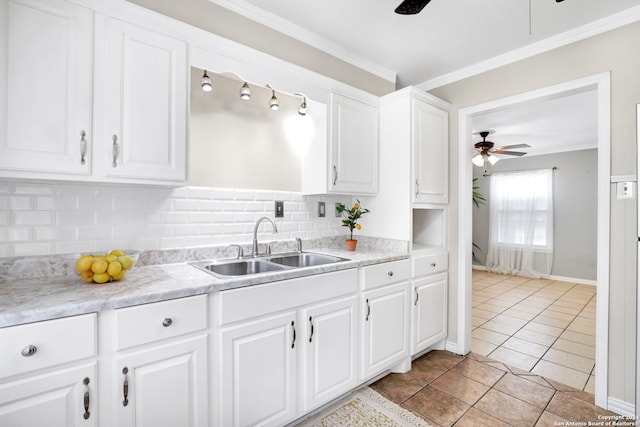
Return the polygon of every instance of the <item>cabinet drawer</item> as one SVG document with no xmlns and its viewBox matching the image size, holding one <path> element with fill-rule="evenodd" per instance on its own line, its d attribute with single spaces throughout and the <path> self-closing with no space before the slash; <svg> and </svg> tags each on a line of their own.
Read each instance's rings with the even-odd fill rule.
<svg viewBox="0 0 640 427">
<path fill-rule="evenodd" d="M 96 356 L 96 314 L 70 317 L 22 325 L 0 329 L 0 378 L 7 377 L 39 369 L 46 368 L 90 357 Z"/>
<path fill-rule="evenodd" d="M 389 262 L 363 267 L 362 271 L 363 285 L 363 289 L 367 290 L 394 283 L 406 280 L 410 277 L 410 261 L 408 260 L 402 260 Z"/>
<path fill-rule="evenodd" d="M 444 251 L 443 253 L 420 256 L 420 255 L 412 257 L 412 277 L 417 277 L 431 274 L 439 272 L 446 271 L 448 267 L 448 254 Z"/>
<path fill-rule="evenodd" d="M 206 295 L 201 295 L 193 297 L 184 298 L 119 309 L 115 311 L 116 335 L 116 351 L 139 345 L 170 338 L 205 329 L 207 328 Z"/>
</svg>

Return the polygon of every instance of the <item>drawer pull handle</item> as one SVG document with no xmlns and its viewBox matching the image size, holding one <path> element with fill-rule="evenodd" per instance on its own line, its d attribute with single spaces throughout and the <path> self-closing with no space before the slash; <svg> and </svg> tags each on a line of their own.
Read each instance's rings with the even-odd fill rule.
<svg viewBox="0 0 640 427">
<path fill-rule="evenodd" d="M 90 415 L 89 407 L 90 405 L 90 396 L 89 389 L 88 385 L 90 381 L 88 377 L 84 377 L 83 383 L 85 387 L 83 403 L 84 405 L 84 412 L 83 417 L 85 420 L 89 419 Z"/>
<path fill-rule="evenodd" d="M 127 406 L 129 402 L 128 399 L 129 389 L 128 378 L 127 376 L 128 372 L 128 368 L 124 367 L 122 371 L 123 375 L 124 373 L 123 392 L 124 399 L 122 402 L 123 406 Z"/>
<path fill-rule="evenodd" d="M 164 327 L 168 327 L 172 325 L 172 319 L 170 318 L 165 318 L 162 323 L 163 328 Z"/>
<path fill-rule="evenodd" d="M 338 174 L 336 166 L 334 164 L 333 169 L 334 174 L 333 181 L 333 185 L 335 188 L 338 177 Z"/>
<path fill-rule="evenodd" d="M 312 319 L 312 316 L 309 317 L 310 328 L 310 332 L 309 343 L 312 343 L 312 341 L 314 333 L 314 327 Z"/>
<path fill-rule="evenodd" d="M 419 195 L 419 189 L 420 185 L 418 180 L 416 178 L 415 183 L 415 198 L 417 199 Z"/>
<path fill-rule="evenodd" d="M 368 298 L 367 300 L 366 298 L 367 312 L 366 316 L 365 321 L 368 321 L 370 316 L 371 310 L 371 309 Z"/>
<path fill-rule="evenodd" d="M 414 303 L 415 306 L 417 306 L 419 298 L 419 294 L 417 288 L 416 290 L 416 295 Z"/>
<path fill-rule="evenodd" d="M 394 274 L 393 271 L 388 271 L 387 275 L 390 277 L 393 277 Z"/>
<path fill-rule="evenodd" d="M 28 346 L 22 349 L 21 353 L 23 357 L 29 357 L 34 356 L 37 352 L 38 348 L 34 345 L 28 345 Z"/>
<path fill-rule="evenodd" d="M 292 339 L 291 348 L 293 349 L 295 346 L 296 337 L 296 333 L 294 321 L 291 322 L 292 334 Z"/>
<path fill-rule="evenodd" d="M 436 263 L 434 262 L 433 262 L 430 264 L 432 265 L 430 266 L 435 268 L 436 267 Z"/>
</svg>

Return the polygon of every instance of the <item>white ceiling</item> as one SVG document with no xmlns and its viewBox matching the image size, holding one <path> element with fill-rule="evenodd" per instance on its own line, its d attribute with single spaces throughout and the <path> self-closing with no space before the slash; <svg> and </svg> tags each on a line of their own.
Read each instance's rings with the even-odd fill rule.
<svg viewBox="0 0 640 427">
<path fill-rule="evenodd" d="M 584 32 L 596 33 L 640 18 L 640 0 L 568 0 L 558 3 L 554 0 L 433 0 L 417 15 L 397 15 L 393 10 L 402 0 L 331 0 L 309 1 L 257 0 L 209 0 L 384 77 L 391 80 L 396 73 L 398 86 L 417 85 L 487 60 L 563 34 L 567 40 L 573 40 L 568 34 L 579 28 Z M 636 7 L 632 14 L 627 10 Z"/>
</svg>

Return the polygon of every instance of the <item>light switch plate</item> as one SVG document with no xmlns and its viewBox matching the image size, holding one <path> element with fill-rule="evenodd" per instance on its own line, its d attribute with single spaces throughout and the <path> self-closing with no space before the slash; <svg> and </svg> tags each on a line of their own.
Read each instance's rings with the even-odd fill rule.
<svg viewBox="0 0 640 427">
<path fill-rule="evenodd" d="M 284 202 L 282 201 L 275 201 L 275 214 L 274 212 L 275 217 L 280 218 L 284 216 Z"/>
<path fill-rule="evenodd" d="M 318 201 L 318 217 L 325 217 L 326 213 L 326 205 L 324 201 L 320 201 L 319 203 Z"/>
<path fill-rule="evenodd" d="M 618 182 L 616 185 L 616 195 L 617 199 L 632 199 L 634 195 L 634 182 L 630 181 L 626 181 L 624 182 Z"/>
<path fill-rule="evenodd" d="M 334 214 L 335 212 L 335 217 L 341 217 L 342 215 L 338 210 L 337 208 L 341 205 L 343 204 L 341 203 L 335 203 L 335 207 Z"/>
</svg>

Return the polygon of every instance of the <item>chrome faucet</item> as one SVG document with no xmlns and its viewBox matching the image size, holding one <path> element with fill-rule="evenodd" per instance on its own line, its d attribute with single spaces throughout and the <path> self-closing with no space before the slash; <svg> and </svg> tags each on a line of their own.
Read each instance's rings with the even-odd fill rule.
<svg viewBox="0 0 640 427">
<path fill-rule="evenodd" d="M 257 220 L 256 224 L 255 224 L 253 237 L 252 254 L 253 258 L 258 256 L 258 247 L 257 234 L 260 223 L 264 220 L 268 220 L 272 224 L 273 230 L 274 235 L 278 232 L 277 227 L 274 221 L 268 217 L 261 217 L 261 218 Z"/>
<path fill-rule="evenodd" d="M 297 243 L 297 251 L 299 254 L 302 253 L 302 239 L 298 237 L 295 239 Z"/>
</svg>

